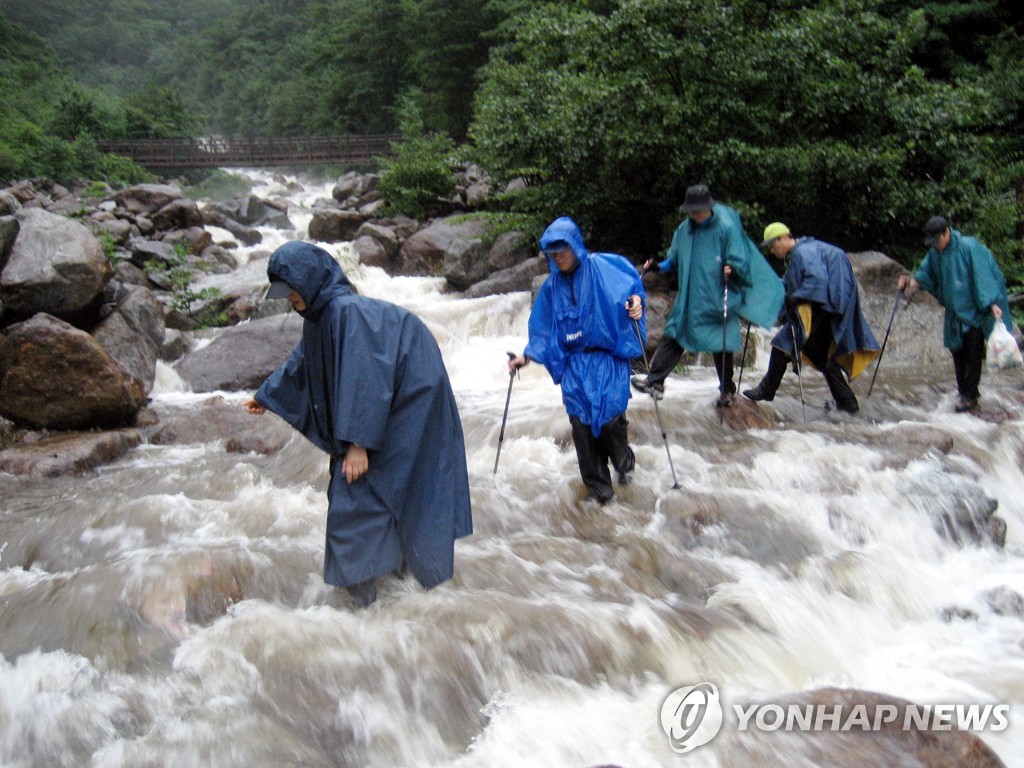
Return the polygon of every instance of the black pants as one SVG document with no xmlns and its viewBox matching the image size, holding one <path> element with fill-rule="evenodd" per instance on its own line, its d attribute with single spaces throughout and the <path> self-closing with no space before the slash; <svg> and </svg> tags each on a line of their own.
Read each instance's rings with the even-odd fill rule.
<svg viewBox="0 0 1024 768">
<path fill-rule="evenodd" d="M 815 306 L 812 310 L 811 330 L 800 348 L 801 353 L 817 368 L 823 373 L 837 408 L 846 411 L 857 410 L 859 405 L 841 367 L 829 353 L 833 342 L 832 327 L 833 315 Z M 789 356 L 773 346 L 769 362 L 768 369 L 759 386 L 766 399 L 771 400 L 782 382 Z"/>
<path fill-rule="evenodd" d="M 963 335 L 961 349 L 952 352 L 957 387 L 960 396 L 967 399 L 978 399 L 980 395 L 979 388 L 982 366 L 985 356 L 986 347 L 984 334 L 982 328 L 970 327 Z"/>
<path fill-rule="evenodd" d="M 660 342 L 650 363 L 650 379 L 653 385 L 661 390 L 664 386 L 664 381 L 679 363 L 685 351 L 672 337 L 664 336 Z M 735 394 L 736 388 L 733 379 L 734 353 L 730 352 L 724 353 L 716 352 L 712 355 L 716 373 L 718 374 L 720 386 L 726 394 Z"/>
<path fill-rule="evenodd" d="M 608 422 L 603 426 L 599 435 L 595 437 L 589 425 L 576 416 L 569 416 L 572 429 L 572 435 L 577 455 L 581 476 L 588 490 L 602 502 L 610 500 L 614 495 L 611 477 L 608 466 L 609 460 L 620 477 L 633 470 L 635 465 L 635 455 L 628 443 L 627 430 L 628 422 L 624 414 L 620 414 Z"/>
</svg>

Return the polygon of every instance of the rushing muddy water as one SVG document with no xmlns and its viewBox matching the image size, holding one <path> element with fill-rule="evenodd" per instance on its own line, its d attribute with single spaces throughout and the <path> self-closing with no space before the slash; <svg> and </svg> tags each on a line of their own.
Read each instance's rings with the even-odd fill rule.
<svg viewBox="0 0 1024 768">
<path fill-rule="evenodd" d="M 978 733 L 1008 766 L 1024 765 L 1024 729 L 1014 711 L 1024 696 L 1024 395 L 1020 370 L 983 375 L 983 418 L 953 413 L 952 363 L 934 349 L 942 329 L 918 306 L 900 312 L 871 400 L 865 398 L 870 371 L 853 385 L 863 409 L 855 418 L 823 411 L 827 390 L 820 374 L 804 375 L 807 424 L 791 372 L 773 404 L 742 403 L 720 424 L 713 371 L 697 365 L 672 376 L 660 408 L 680 489 L 675 490 L 652 400 L 634 397 L 628 413 L 637 460 L 636 480 L 604 508 L 585 505 L 560 393 L 540 366 L 530 366 L 515 380 L 498 471 L 492 475 L 508 381 L 505 351 L 523 349 L 530 299 L 525 293 L 462 301 L 435 278 L 389 278 L 380 270 L 359 268 L 348 245 L 332 246 L 361 292 L 402 304 L 423 317 L 439 341 L 456 392 L 467 440 L 475 534 L 457 543 L 455 579 L 427 593 L 410 580 L 381 579 L 379 603 L 361 612 L 321 581 L 327 459 L 298 435 L 272 456 L 228 454 L 221 443 L 138 447 L 123 460 L 83 477 L 45 480 L 0 476 L 0 762 L 10 767 L 434 766 L 442 767 L 819 765 L 805 742 L 782 733 L 761 733 L 755 752 L 728 719 L 716 740 L 684 756 L 674 754 L 658 715 L 671 690 L 707 680 L 717 686 L 724 702 L 771 701 L 825 687 L 875 691 L 923 704 L 1011 704 L 1009 728 Z M 171 367 L 161 364 L 152 407 L 164 418 L 196 408 L 210 393 L 187 393 Z M 1006 548 L 956 529 L 956 517 L 984 519 L 992 509 L 1006 524 Z M 307 183 L 305 196 L 293 197 L 295 233 L 268 231 L 264 249 L 304 233 L 311 201 L 331 188 Z M 877 747 L 852 735 L 828 765 L 875 765 Z M 209 280 L 225 287 L 259 283 L 265 276 L 245 269 Z M 866 302 L 879 339 L 886 329 L 890 297 Z M 258 194 L 287 194 L 261 174 Z M 764 366 L 744 372 L 744 386 L 755 384 Z M 238 407 L 248 392 L 221 393 Z M 754 338 L 764 362 L 767 336 Z"/>
</svg>

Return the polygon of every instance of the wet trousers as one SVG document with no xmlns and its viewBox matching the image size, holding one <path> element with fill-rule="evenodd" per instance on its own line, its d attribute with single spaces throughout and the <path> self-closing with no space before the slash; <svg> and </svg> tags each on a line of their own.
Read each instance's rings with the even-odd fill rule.
<svg viewBox="0 0 1024 768">
<path fill-rule="evenodd" d="M 672 337 L 664 336 L 660 342 L 650 363 L 650 380 L 653 386 L 658 389 L 663 389 L 665 380 L 679 363 L 685 351 Z M 714 352 L 712 356 L 720 386 L 725 394 L 735 394 L 736 388 L 733 378 L 734 358 L 734 352 Z"/>
<path fill-rule="evenodd" d="M 602 503 L 611 499 L 614 495 L 612 480 L 608 466 L 609 461 L 617 472 L 620 482 L 623 482 L 627 473 L 632 472 L 635 465 L 635 454 L 628 444 L 627 430 L 628 422 L 624 414 L 620 414 L 604 424 L 599 435 L 594 436 L 590 426 L 576 416 L 569 416 L 572 431 L 572 435 L 582 479 L 589 492 Z"/>
<path fill-rule="evenodd" d="M 961 349 L 952 352 L 955 373 L 958 392 L 960 396 L 966 399 L 978 399 L 980 395 L 979 388 L 982 366 L 986 351 L 986 341 L 982 328 L 970 327 L 963 335 Z"/>
<path fill-rule="evenodd" d="M 857 399 L 851 388 L 841 367 L 829 353 L 833 342 L 832 329 L 833 315 L 822 310 L 815 306 L 812 311 L 811 330 L 799 351 L 823 374 L 837 408 L 844 411 L 856 411 L 859 407 Z M 758 388 L 766 400 L 772 400 L 784 376 L 789 355 L 773 347 L 770 357 L 768 369 Z"/>
</svg>

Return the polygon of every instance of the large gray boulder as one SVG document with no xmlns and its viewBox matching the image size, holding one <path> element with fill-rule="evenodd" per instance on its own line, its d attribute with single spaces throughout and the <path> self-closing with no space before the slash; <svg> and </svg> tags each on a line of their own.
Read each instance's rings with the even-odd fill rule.
<svg viewBox="0 0 1024 768">
<path fill-rule="evenodd" d="M 308 227 L 308 236 L 310 240 L 330 243 L 351 241 L 355 239 L 357 232 L 364 221 L 364 217 L 357 211 L 328 208 L 316 208 L 314 212 Z"/>
<path fill-rule="evenodd" d="M 490 273 L 488 266 L 488 246 L 481 240 L 476 238 L 470 239 L 459 238 L 452 241 L 444 253 L 442 264 L 443 274 L 450 286 L 457 290 L 464 290 L 473 284 L 487 278 Z"/>
<path fill-rule="evenodd" d="M 174 368 L 194 392 L 231 391 L 256 389 L 263 380 L 286 360 L 301 338 L 303 319 L 295 313 L 249 321 L 227 329 L 208 345 L 185 356 Z"/>
<path fill-rule="evenodd" d="M 113 269 L 100 242 L 86 226 L 77 221 L 36 208 L 25 208 L 17 214 L 20 229 L 0 276 L 0 300 L 9 316 L 24 318 L 42 312 L 73 321 L 79 321 L 93 309 L 107 282 L 113 276 Z"/>
<path fill-rule="evenodd" d="M 438 265 L 442 264 L 446 253 L 454 241 L 479 239 L 490 231 L 490 226 L 483 218 L 457 219 L 450 217 L 436 220 L 427 227 L 420 230 L 406 239 L 399 250 L 397 273 L 405 275 L 428 275 L 436 273 Z"/>
<path fill-rule="evenodd" d="M 156 362 L 164 341 L 165 327 L 163 306 L 150 290 L 134 285 L 126 285 L 113 312 L 93 329 L 93 335 L 113 357 L 143 383 L 144 391 L 148 394 L 152 387 L 155 379 Z"/>
<path fill-rule="evenodd" d="M 21 426 L 65 430 L 116 427 L 129 424 L 145 401 L 143 385 L 92 336 L 52 316 L 41 313 L 26 321 L 10 326 L 0 338 L 0 415 Z"/>
<path fill-rule="evenodd" d="M 114 196 L 116 204 L 133 214 L 142 214 L 149 217 L 173 201 L 185 197 L 179 188 L 173 186 L 158 184 L 141 184 L 118 191 Z"/>
<path fill-rule="evenodd" d="M 546 257 L 540 256 L 535 258 L 526 260 L 515 266 L 495 272 L 485 279 L 471 285 L 462 295 L 466 298 L 477 298 L 485 296 L 506 293 L 530 291 L 535 277 L 549 274 Z"/>
</svg>

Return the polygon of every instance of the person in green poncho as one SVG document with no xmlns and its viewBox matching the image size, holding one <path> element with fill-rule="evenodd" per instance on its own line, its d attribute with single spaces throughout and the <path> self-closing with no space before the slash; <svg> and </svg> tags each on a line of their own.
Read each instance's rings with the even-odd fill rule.
<svg viewBox="0 0 1024 768">
<path fill-rule="evenodd" d="M 944 328 L 944 344 L 952 354 L 959 398 L 955 408 L 957 412 L 973 411 L 978 407 L 980 375 L 986 349 L 986 338 L 996 323 L 1002 321 L 1008 330 L 1012 330 L 1005 280 L 990 250 L 975 238 L 964 235 L 952 227 L 944 217 L 936 215 L 925 223 L 925 244 L 931 246 L 914 277 L 902 275 L 898 278 L 898 288 L 923 289 L 934 296 L 945 309 Z"/>
<path fill-rule="evenodd" d="M 649 375 L 632 377 L 633 387 L 658 399 L 663 395 L 664 381 L 679 362 L 685 351 L 711 352 L 719 381 L 718 407 L 733 405 L 736 389 L 733 379 L 733 357 L 741 348 L 740 318 L 763 327 L 773 326 L 782 307 L 784 292 L 782 284 L 757 247 L 745 234 L 739 214 L 733 209 L 714 200 L 707 185 L 699 184 L 688 187 L 681 209 L 688 216 L 676 230 L 664 262 L 649 260 L 643 267 L 649 271 L 676 271 L 678 291 L 660 343 L 651 362 Z"/>
</svg>

